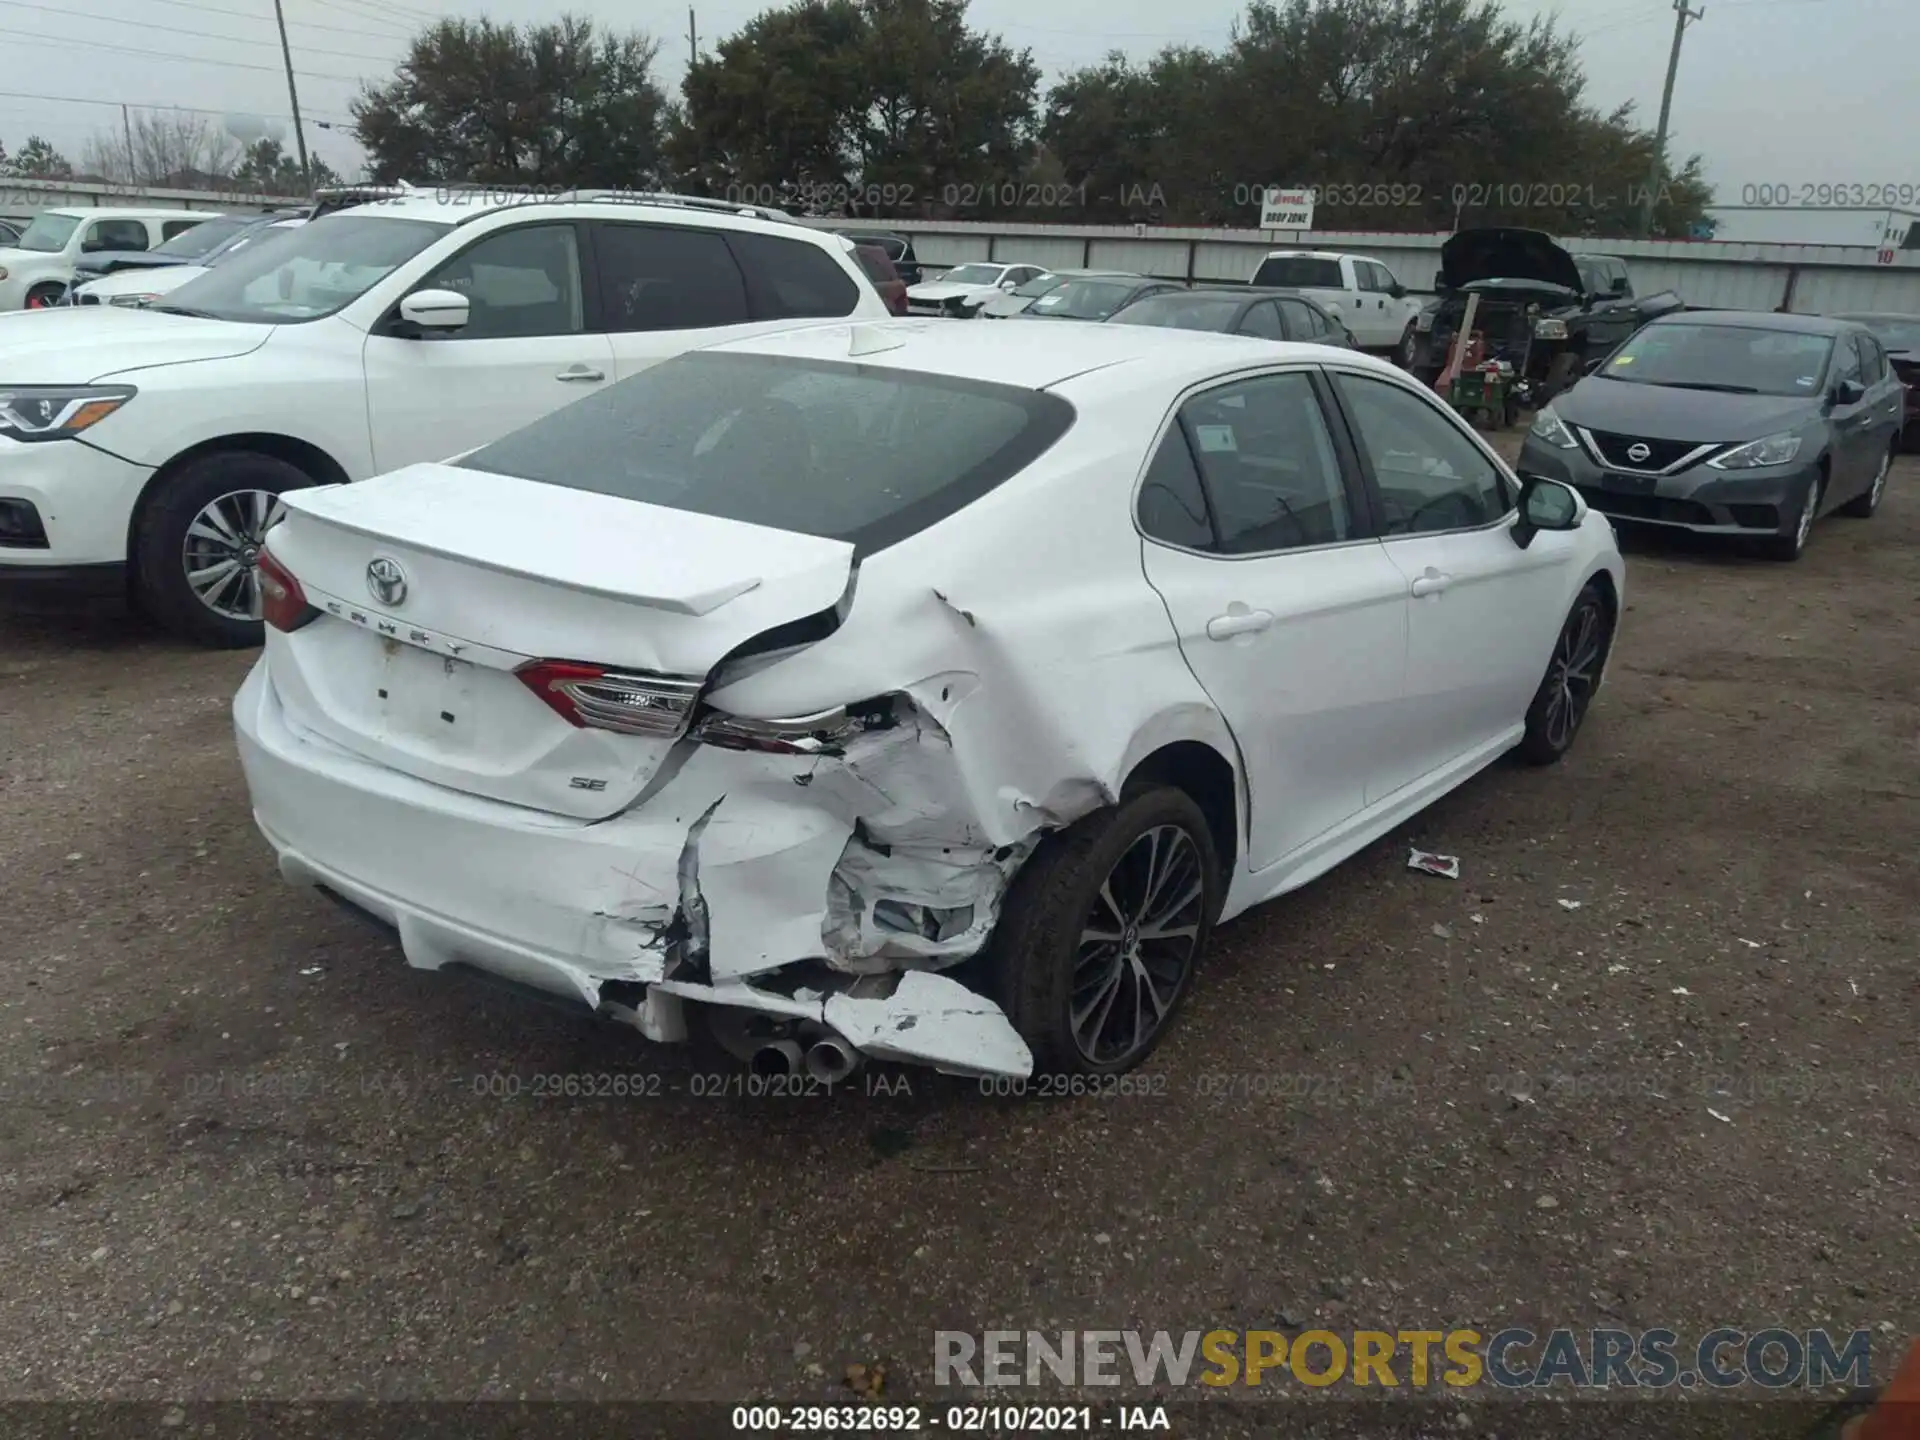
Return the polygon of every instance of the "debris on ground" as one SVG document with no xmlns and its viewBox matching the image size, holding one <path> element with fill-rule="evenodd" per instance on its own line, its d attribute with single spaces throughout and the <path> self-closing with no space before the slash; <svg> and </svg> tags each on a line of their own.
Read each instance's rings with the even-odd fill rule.
<svg viewBox="0 0 1920 1440">
<path fill-rule="evenodd" d="M 1582 902 L 1576 899 L 1571 899 L 1562 897 L 1557 900 L 1557 904 L 1562 908 L 1569 911 L 1577 910 L 1581 908 Z"/>
<path fill-rule="evenodd" d="M 879 1399 L 883 1396 L 886 1371 L 884 1363 L 876 1363 L 870 1366 L 856 1362 L 847 1365 L 844 1380 L 845 1385 L 857 1395 L 871 1399 Z"/>
<path fill-rule="evenodd" d="M 1424 873 L 1457 880 L 1460 875 L 1460 862 L 1458 857 L 1430 852 L 1415 847 L 1410 850 L 1408 868 Z"/>
</svg>

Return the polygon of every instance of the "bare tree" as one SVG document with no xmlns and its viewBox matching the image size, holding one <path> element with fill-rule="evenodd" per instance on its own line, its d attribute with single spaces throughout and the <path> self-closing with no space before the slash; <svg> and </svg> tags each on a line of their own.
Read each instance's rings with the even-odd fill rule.
<svg viewBox="0 0 1920 1440">
<path fill-rule="evenodd" d="M 96 131 L 81 154 L 84 171 L 114 182 L 190 189 L 215 188 L 230 177 L 242 154 L 238 143 L 203 116 L 179 112 L 135 112 L 128 127 Z"/>
</svg>

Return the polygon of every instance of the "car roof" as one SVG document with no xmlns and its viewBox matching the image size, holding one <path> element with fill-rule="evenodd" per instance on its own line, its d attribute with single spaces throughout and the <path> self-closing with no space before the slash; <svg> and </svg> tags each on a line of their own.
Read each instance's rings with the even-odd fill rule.
<svg viewBox="0 0 1920 1440">
<path fill-rule="evenodd" d="M 331 213 L 371 214 L 460 225 L 506 211 L 563 208 L 568 215 L 611 219 L 625 214 L 656 221 L 698 222 L 713 227 L 783 234 L 796 232 L 815 237 L 823 246 L 846 236 L 752 207 L 641 192 L 579 191 L 550 196 L 523 195 L 504 190 L 487 191 L 484 187 L 445 187 L 374 195 Z"/>
<path fill-rule="evenodd" d="M 1680 312 L 1661 317 L 1650 323 L 1660 325 L 1691 322 L 1716 325 L 1832 336 L 1859 328 L 1857 323 L 1838 317 L 1788 313 L 1735 310 L 1700 310 Z"/>
<path fill-rule="evenodd" d="M 1171 392 L 1211 376 L 1249 367 L 1296 361 L 1326 363 L 1328 347 L 1199 331 L 1111 325 L 1069 320 L 1023 328 L 1017 345 L 1009 345 L 1001 327 L 928 318 L 804 325 L 715 343 L 704 351 L 846 362 L 1042 390 L 1094 372 L 1104 372 L 1097 386 L 1118 385 L 1124 390 Z M 1384 361 L 1338 350 L 1341 364 L 1358 364 L 1395 377 L 1405 373 Z M 852 354 L 857 330 L 898 344 Z"/>
<path fill-rule="evenodd" d="M 225 217 L 225 212 L 159 207 L 141 207 L 49 206 L 44 213 L 83 218 L 119 217 L 144 219 L 153 218 L 190 218 L 200 220 Z"/>
<path fill-rule="evenodd" d="M 1920 314 L 1893 312 L 1849 312 L 1829 317 L 1834 319 L 1863 324 L 1878 321 L 1896 321 L 1908 323 L 1920 323 Z"/>
</svg>

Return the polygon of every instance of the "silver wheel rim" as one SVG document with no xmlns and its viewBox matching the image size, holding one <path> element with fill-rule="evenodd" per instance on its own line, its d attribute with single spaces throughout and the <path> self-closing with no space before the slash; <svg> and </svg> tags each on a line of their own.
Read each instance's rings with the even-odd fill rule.
<svg viewBox="0 0 1920 1440">
<path fill-rule="evenodd" d="M 263 490 L 239 490 L 220 495 L 200 510 L 188 527 L 182 549 L 182 563 L 188 586 L 203 605 L 222 618 L 257 622 L 263 615 L 257 574 L 259 553 L 271 524 L 280 516 L 278 496 Z"/>
<path fill-rule="evenodd" d="M 1593 695 L 1602 656 L 1604 628 L 1600 604 L 1591 601 L 1578 608 L 1568 620 L 1557 643 L 1547 679 L 1548 692 L 1543 727 L 1548 742 L 1557 752 L 1570 745 Z"/>
<path fill-rule="evenodd" d="M 1160 825 L 1138 836 L 1116 861 L 1084 919 L 1073 975 L 1069 1019 L 1075 1045 L 1084 1058 L 1098 1065 L 1121 1065 L 1144 1052 L 1159 1034 L 1186 981 L 1199 940 L 1205 890 L 1200 848 L 1179 825 Z"/>
<path fill-rule="evenodd" d="M 1819 487 L 1817 484 L 1810 489 L 1798 522 L 1795 545 L 1796 551 L 1804 547 L 1810 534 L 1818 504 Z"/>
</svg>

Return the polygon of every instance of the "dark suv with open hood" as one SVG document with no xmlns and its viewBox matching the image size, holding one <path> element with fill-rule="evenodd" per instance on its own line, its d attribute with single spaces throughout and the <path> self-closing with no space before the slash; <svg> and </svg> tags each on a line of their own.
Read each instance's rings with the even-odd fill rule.
<svg viewBox="0 0 1920 1440">
<path fill-rule="evenodd" d="M 1488 357 L 1509 361 L 1518 379 L 1517 398 L 1524 404 L 1543 403 L 1575 381 L 1589 362 L 1606 354 L 1652 319 L 1686 308 L 1674 291 L 1636 297 L 1624 262 L 1615 256 L 1570 253 L 1544 232 L 1507 227 L 1460 230 L 1443 244 L 1437 287 L 1441 297 L 1417 319 L 1407 367 L 1429 382 L 1441 372 L 1471 296 L 1480 295 L 1474 326 L 1487 337 Z"/>
</svg>

